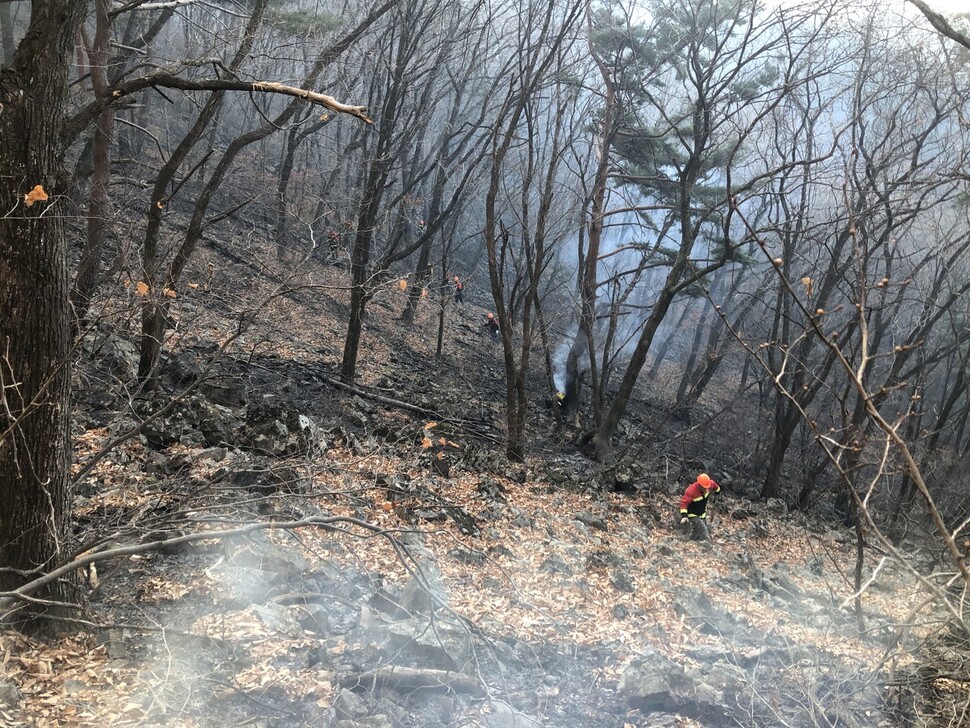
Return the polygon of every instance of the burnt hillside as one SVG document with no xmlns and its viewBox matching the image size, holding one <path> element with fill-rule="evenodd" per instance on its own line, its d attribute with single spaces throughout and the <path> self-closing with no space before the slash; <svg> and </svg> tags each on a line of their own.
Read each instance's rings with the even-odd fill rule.
<svg viewBox="0 0 970 728">
<path fill-rule="evenodd" d="M 833 521 L 790 511 L 783 500 L 760 502 L 742 457 L 751 448 L 733 435 L 742 424 L 723 419 L 716 401 L 692 425 L 673 415 L 654 383 L 641 388 L 619 444 L 625 456 L 608 468 L 578 454 L 579 431 L 555 429 L 541 378 L 533 382 L 530 453 L 525 463 L 509 463 L 502 454 L 503 390 L 499 345 L 480 327 L 482 293 L 471 288 L 466 306 L 447 305 L 443 358 L 435 357 L 437 305 L 425 299 L 412 326 L 398 320 L 405 295 L 390 278 L 369 307 L 360 377 L 351 389 L 338 381 L 342 269 L 308 260 L 286 280 L 239 262 L 240 243 L 227 258 L 224 241 L 207 249 L 171 312 L 178 326 L 170 333 L 158 389 L 140 393 L 135 382 L 136 353 L 124 313 L 139 297 L 123 281 L 106 309 L 118 312 L 90 331 L 77 360 L 74 418 L 75 471 L 85 468 L 74 507 L 75 536 L 85 554 L 102 554 L 77 590 L 85 627 L 79 635 L 45 640 L 6 630 L 1 716 L 8 725 L 294 726 L 556 726 L 901 725 L 912 718 L 947 711 L 963 689 L 951 674 L 961 642 L 941 650 L 923 642 L 938 621 L 914 578 L 867 544 L 861 567 L 867 583 L 857 610 L 853 595 L 854 531 Z M 683 488 L 702 467 L 725 486 L 713 503 L 713 544 L 686 541 L 676 529 L 676 502 Z M 97 452 L 120 436 L 124 439 L 98 460 Z"/>
</svg>

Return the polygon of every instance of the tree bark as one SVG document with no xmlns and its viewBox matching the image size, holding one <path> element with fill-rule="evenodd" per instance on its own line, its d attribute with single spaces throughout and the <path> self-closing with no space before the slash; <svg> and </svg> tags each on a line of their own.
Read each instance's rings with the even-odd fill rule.
<svg viewBox="0 0 970 728">
<path fill-rule="evenodd" d="M 65 554 L 69 532 L 70 496 L 68 485 L 69 455 L 69 308 L 65 234 L 60 213 L 50 208 L 56 205 L 64 153 L 62 130 L 70 55 L 86 4 L 77 0 L 54 0 L 33 3 L 30 25 L 9 66 L 0 69 L 0 97 L 4 100 L 0 119 L 0 189 L 6 197 L 5 208 L 16 212 L 0 217 L 0 385 L 4 408 L 0 433 L 0 489 L 4 501 L 0 517 L 0 590 L 12 590 L 41 571 L 52 569 Z M 57 581 L 43 597 L 62 600 L 70 595 L 70 583 Z M 51 198 L 27 206 L 24 194 L 41 184 Z"/>
</svg>

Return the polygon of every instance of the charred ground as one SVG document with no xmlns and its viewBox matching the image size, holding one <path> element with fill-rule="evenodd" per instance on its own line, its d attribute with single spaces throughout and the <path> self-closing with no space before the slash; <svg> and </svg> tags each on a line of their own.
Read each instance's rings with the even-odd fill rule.
<svg viewBox="0 0 970 728">
<path fill-rule="evenodd" d="M 464 726 L 901 725 L 965 695 L 964 645 L 954 634 L 923 643 L 937 622 L 919 609 L 925 598 L 909 576 L 870 550 L 864 567 L 871 575 L 862 622 L 851 610 L 852 531 L 811 515 L 789 513 L 784 502 L 756 503 L 757 474 L 747 468 L 759 444 L 743 441 L 750 423 L 724 420 L 721 398 L 746 396 L 727 387 L 708 395 L 688 422 L 671 414 L 663 370 L 644 386 L 621 431 L 618 464 L 606 468 L 579 455 L 580 431 L 557 431 L 544 403 L 545 380 L 536 374 L 528 461 L 509 463 L 502 455 L 503 374 L 499 349 L 478 323 L 487 303 L 482 281 L 470 276 L 465 306 L 446 310 L 444 356 L 435 357 L 437 311 L 430 295 L 409 327 L 398 320 L 406 298 L 394 279 L 381 286 L 370 303 L 358 380 L 351 389 L 337 381 L 346 306 L 343 270 L 308 256 L 285 278 L 256 263 L 257 252 L 213 240 L 173 308 L 179 323 L 167 343 L 160 387 L 152 393 L 136 391 L 134 333 L 138 299 L 122 273 L 101 322 L 89 331 L 77 363 L 75 415 L 77 543 L 88 553 L 143 543 L 144 552 L 105 560 L 86 574 L 77 599 L 86 605 L 82 633 L 50 641 L 5 631 L 0 719 L 11 725 Z M 675 497 L 699 468 L 722 480 L 713 548 L 683 541 L 674 528 Z M 232 529 L 247 533 L 194 540 L 185 536 Z M 938 724 L 961 720 L 955 711 Z"/>
</svg>

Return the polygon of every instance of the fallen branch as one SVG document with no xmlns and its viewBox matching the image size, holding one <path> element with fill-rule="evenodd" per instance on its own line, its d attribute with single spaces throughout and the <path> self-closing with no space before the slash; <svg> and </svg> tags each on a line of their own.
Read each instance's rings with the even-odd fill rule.
<svg viewBox="0 0 970 728">
<path fill-rule="evenodd" d="M 332 386 L 376 402 L 438 420 L 444 419 L 433 411 L 410 403 L 376 394 L 356 387 L 320 374 L 321 379 Z"/>
<path fill-rule="evenodd" d="M 427 690 L 450 692 L 460 692 L 480 696 L 484 695 L 484 688 L 480 681 L 466 674 L 442 670 L 413 668 L 397 666 L 386 666 L 370 672 L 344 678 L 340 683 L 343 688 L 373 690 L 379 687 L 395 690 L 399 692 L 409 692 L 422 689 Z"/>
<path fill-rule="evenodd" d="M 31 595 L 46 586 L 67 575 L 94 564 L 132 555 L 161 550 L 195 542 L 231 538 L 265 530 L 288 530 L 307 527 L 317 527 L 333 530 L 341 523 L 356 526 L 376 534 L 383 534 L 393 540 L 393 536 L 380 527 L 356 518 L 340 516 L 313 517 L 292 521 L 270 521 L 254 523 L 235 528 L 194 533 L 138 544 L 121 546 L 83 555 L 28 582 L 14 590 L 0 593 L 0 623 L 5 613 L 19 602 L 33 601 Z"/>
</svg>

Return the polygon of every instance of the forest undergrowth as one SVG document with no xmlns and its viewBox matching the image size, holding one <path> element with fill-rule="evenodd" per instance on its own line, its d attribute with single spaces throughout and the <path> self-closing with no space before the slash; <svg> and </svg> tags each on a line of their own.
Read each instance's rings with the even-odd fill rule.
<svg viewBox="0 0 970 728">
<path fill-rule="evenodd" d="M 895 725 L 928 711 L 927 692 L 910 691 L 914 674 L 928 691 L 951 691 L 953 706 L 965 699 L 966 682 L 942 669 L 930 676 L 917 652 L 941 624 L 924 609 L 926 595 L 911 577 L 873 548 L 865 550 L 863 614 L 854 611 L 852 571 L 856 555 L 853 530 L 811 514 L 791 513 L 783 501 L 753 502 L 752 473 L 732 457 L 740 424 L 720 421 L 716 397 L 740 395 L 710 390 L 703 422 L 692 426 L 665 413 L 662 378 L 642 385 L 617 466 L 606 469 L 578 454 L 579 431 L 557 431 L 536 381 L 527 462 L 510 464 L 501 454 L 503 390 L 500 348 L 481 328 L 485 283 L 470 276 L 467 304 L 446 309 L 443 358 L 435 358 L 437 312 L 431 295 L 410 326 L 397 319 L 406 297 L 396 279 L 379 288 L 369 308 L 357 381 L 352 390 L 338 382 L 343 300 L 342 269 L 312 260 L 284 283 L 211 247 L 173 308 L 180 321 L 170 338 L 159 392 L 126 399 L 136 352 L 125 344 L 138 294 L 123 279 L 78 360 L 74 433 L 77 488 L 74 517 L 78 548 L 93 553 L 139 544 L 145 548 L 96 563 L 79 587 L 81 631 L 54 639 L 5 630 L 0 651 L 0 723 L 13 726 L 209 726 L 242 725 L 500 726 Z M 676 530 L 675 503 L 700 467 L 725 485 L 712 504 L 713 544 L 689 542 Z M 662 679 L 631 672 L 631 665 L 670 665 Z M 240 336 L 231 312 L 259 310 Z M 102 455 L 103 447 L 134 426 L 139 431 Z M 937 725 L 965 725 L 957 711 Z"/>
</svg>

